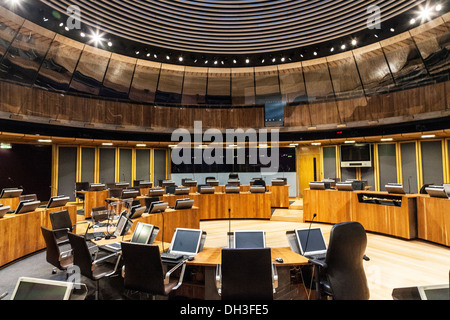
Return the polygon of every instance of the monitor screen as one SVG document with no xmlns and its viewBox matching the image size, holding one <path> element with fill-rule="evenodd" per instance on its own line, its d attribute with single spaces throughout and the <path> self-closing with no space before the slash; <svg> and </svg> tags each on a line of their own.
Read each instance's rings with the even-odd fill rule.
<svg viewBox="0 0 450 320">
<path fill-rule="evenodd" d="M 139 222 L 133 234 L 132 238 L 129 242 L 135 243 L 148 244 L 150 240 L 154 227 L 153 225 L 143 223 Z"/>
<path fill-rule="evenodd" d="M 15 212 L 16 214 L 20 214 L 32 212 L 36 210 L 39 206 L 40 205 L 40 201 L 24 201 L 20 202 Z"/>
<path fill-rule="evenodd" d="M 178 228 L 180 229 L 176 229 L 170 248 L 170 252 L 184 255 L 188 255 L 197 254 L 198 252 L 202 234 L 202 230 L 186 229 L 182 229 Z"/>
<path fill-rule="evenodd" d="M 239 249 L 260 249 L 265 248 L 266 244 L 265 243 L 265 235 L 264 231 L 235 231 L 234 234 L 234 248 Z"/>
<path fill-rule="evenodd" d="M 120 217 L 115 231 L 114 234 L 115 237 L 119 237 L 125 235 L 131 227 L 132 223 L 126 216 L 127 215 L 122 214 Z"/>
<path fill-rule="evenodd" d="M 65 282 L 45 280 L 28 278 L 20 278 L 17 284 L 14 292 L 12 296 L 12 300 L 22 300 L 29 301 L 38 300 L 42 301 L 63 300 L 69 300 L 71 292 L 72 292 L 73 284 L 72 282 Z"/>
<path fill-rule="evenodd" d="M 303 255 L 307 252 L 308 253 L 322 252 L 327 250 L 327 246 L 324 239 L 322 231 L 320 228 L 313 228 L 309 229 L 297 229 L 296 232 L 297 239 L 300 248 Z"/>
<path fill-rule="evenodd" d="M 368 144 L 356 144 L 352 145 L 349 145 L 341 146 L 341 157 L 342 161 L 371 161 L 371 146 Z"/>
<path fill-rule="evenodd" d="M 47 208 L 51 208 L 62 207 L 66 205 L 70 200 L 70 198 L 68 197 L 63 196 L 60 196 L 56 197 L 52 197 L 49 202 L 47 206 Z"/>
</svg>

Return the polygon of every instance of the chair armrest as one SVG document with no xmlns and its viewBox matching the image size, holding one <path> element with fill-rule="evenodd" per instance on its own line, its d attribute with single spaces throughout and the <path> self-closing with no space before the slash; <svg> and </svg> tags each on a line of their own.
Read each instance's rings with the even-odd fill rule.
<svg viewBox="0 0 450 320">
<path fill-rule="evenodd" d="M 272 263 L 272 270 L 273 286 L 274 292 L 275 294 L 275 289 L 279 288 L 278 287 L 278 275 L 277 268 L 275 263 Z"/>
<path fill-rule="evenodd" d="M 215 277 L 216 281 L 216 287 L 219 295 L 221 295 L 221 290 L 222 284 L 221 280 L 222 276 L 222 271 L 221 264 L 217 264 L 216 269 L 216 273 Z"/>
<path fill-rule="evenodd" d="M 0 296 L 0 300 L 3 300 L 8 294 L 8 292 L 6 292 L 1 295 Z"/>
<path fill-rule="evenodd" d="M 328 267 L 325 261 L 325 260 L 310 259 L 309 262 L 310 263 L 316 266 L 323 267 L 321 268 L 326 268 Z"/>
<path fill-rule="evenodd" d="M 68 228 L 62 228 L 58 229 L 53 229 L 54 232 L 60 232 L 63 231 L 68 232 L 72 231 Z"/>
<path fill-rule="evenodd" d="M 179 288 L 182 284 L 186 267 L 186 261 L 184 260 L 178 264 L 173 268 L 167 272 L 164 280 L 164 284 L 169 284 L 171 275 L 177 270 L 181 267 L 182 267 L 182 269 L 178 284 L 171 290 L 175 290 Z"/>
<path fill-rule="evenodd" d="M 117 252 L 110 255 L 104 257 L 97 260 L 93 261 L 92 266 L 92 271 L 94 271 L 96 266 L 104 262 L 105 261 L 115 257 L 117 257 L 117 261 L 116 262 L 115 267 L 112 272 L 109 273 L 105 276 L 109 276 L 115 273 L 116 273 L 121 257 L 121 252 Z"/>
<path fill-rule="evenodd" d="M 72 256 L 73 254 L 73 249 L 71 249 L 60 253 L 59 260 L 60 261 L 65 258 L 69 256 Z"/>
</svg>

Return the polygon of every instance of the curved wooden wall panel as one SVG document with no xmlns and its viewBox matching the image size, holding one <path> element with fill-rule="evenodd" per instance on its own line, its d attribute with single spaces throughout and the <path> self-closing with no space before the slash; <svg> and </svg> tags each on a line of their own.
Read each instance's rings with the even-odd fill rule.
<svg viewBox="0 0 450 320">
<path fill-rule="evenodd" d="M 235 68 L 205 67 L 191 67 L 160 63 L 124 56 L 77 42 L 33 24 L 0 7 L 0 80 L 2 117 L 8 117 L 12 114 L 33 117 L 38 121 L 59 120 L 121 127 L 170 129 L 179 127 L 192 128 L 195 120 L 204 121 L 204 127 L 231 128 L 260 128 L 265 126 L 265 106 L 284 108 L 284 128 L 303 131 L 299 127 L 344 124 L 431 113 L 448 109 L 449 54 L 449 13 L 410 31 L 374 44 L 324 58 L 262 67 Z"/>
</svg>

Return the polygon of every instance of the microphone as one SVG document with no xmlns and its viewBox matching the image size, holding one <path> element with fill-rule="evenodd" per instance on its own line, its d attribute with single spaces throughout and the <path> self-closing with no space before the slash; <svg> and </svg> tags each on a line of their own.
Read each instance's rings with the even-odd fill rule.
<svg viewBox="0 0 450 320">
<path fill-rule="evenodd" d="M 312 228 L 312 224 L 314 220 L 317 216 L 317 213 L 314 213 L 313 217 L 310 224 L 307 236 L 304 252 L 305 253 L 307 252 L 307 248 L 309 240 L 311 228 Z"/>
<path fill-rule="evenodd" d="M 229 215 L 229 233 L 231 233 L 231 208 L 228 209 Z"/>
</svg>

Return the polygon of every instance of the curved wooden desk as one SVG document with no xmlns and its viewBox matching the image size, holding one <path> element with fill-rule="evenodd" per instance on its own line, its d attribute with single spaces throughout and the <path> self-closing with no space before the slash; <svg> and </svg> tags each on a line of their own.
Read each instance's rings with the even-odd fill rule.
<svg viewBox="0 0 450 320">
<path fill-rule="evenodd" d="M 20 202 L 20 198 L 18 197 L 14 197 L 16 198 L 4 198 L 0 199 L 0 204 L 4 206 L 10 206 L 10 210 L 16 210 Z"/>
<path fill-rule="evenodd" d="M 41 225 L 52 230 L 49 214 L 56 211 L 68 210 L 72 221 L 74 225 L 77 220 L 76 206 L 70 205 L 64 207 L 48 209 L 38 209 L 34 212 L 17 215 L 7 215 L 0 220 L 0 233 L 2 236 L 0 246 L 0 267 L 10 263 L 25 256 L 46 248 L 44 239 L 41 232 Z"/>
</svg>

